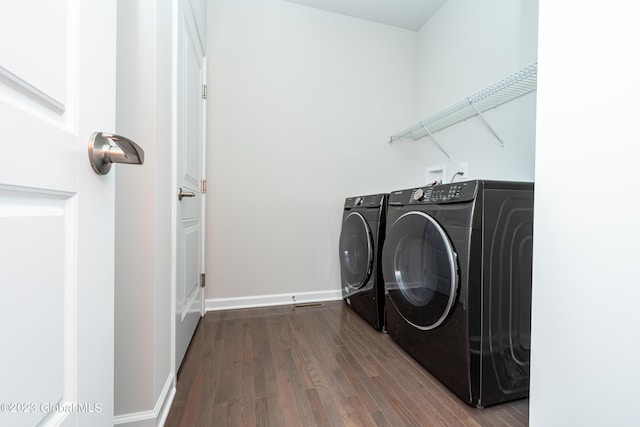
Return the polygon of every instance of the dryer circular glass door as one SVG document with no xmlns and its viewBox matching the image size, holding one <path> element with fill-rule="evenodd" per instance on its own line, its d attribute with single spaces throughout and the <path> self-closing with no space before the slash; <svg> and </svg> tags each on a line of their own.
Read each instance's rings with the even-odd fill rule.
<svg viewBox="0 0 640 427">
<path fill-rule="evenodd" d="M 394 222 L 387 234 L 383 251 L 382 265 L 386 288 L 392 303 L 403 318 L 412 325 L 423 330 L 429 330 L 437 327 L 443 323 L 452 309 L 456 298 L 459 279 L 457 265 L 457 258 L 447 234 L 434 218 L 422 212 L 415 211 L 404 214 Z"/>
<path fill-rule="evenodd" d="M 373 262 L 373 241 L 371 231 L 364 217 L 359 212 L 352 212 L 343 221 L 339 245 L 341 270 L 343 281 L 350 287 L 354 289 L 360 288 L 367 283 L 371 274 Z"/>
</svg>

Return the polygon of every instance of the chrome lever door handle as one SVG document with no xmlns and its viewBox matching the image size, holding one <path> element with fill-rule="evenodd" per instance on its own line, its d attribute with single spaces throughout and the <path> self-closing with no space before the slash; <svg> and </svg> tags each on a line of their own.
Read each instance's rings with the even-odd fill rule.
<svg viewBox="0 0 640 427">
<path fill-rule="evenodd" d="M 195 192 L 185 191 L 180 186 L 178 196 L 180 202 L 184 197 L 194 197 L 196 196 Z"/>
<path fill-rule="evenodd" d="M 99 132 L 94 132 L 90 138 L 88 147 L 90 163 L 94 171 L 98 174 L 103 175 L 107 174 L 110 170 L 112 163 L 143 164 L 144 160 L 144 150 L 130 139 L 117 135 Z"/>
</svg>

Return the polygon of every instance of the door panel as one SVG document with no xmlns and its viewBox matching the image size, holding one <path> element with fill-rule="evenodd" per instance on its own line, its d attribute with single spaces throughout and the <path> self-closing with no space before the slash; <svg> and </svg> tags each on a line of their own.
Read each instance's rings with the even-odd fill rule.
<svg viewBox="0 0 640 427">
<path fill-rule="evenodd" d="M 3 43 L 0 52 L 2 63 L 0 70 L 7 84 L 38 100 L 47 107 L 57 111 L 63 111 L 66 103 L 67 76 L 69 71 L 68 54 L 67 49 L 70 45 L 67 40 L 74 35 L 67 32 L 73 28 L 65 24 L 74 18 L 67 16 L 76 12 L 67 6 L 67 0 L 55 0 L 44 2 L 36 0 L 25 0 L 18 2 L 6 2 L 3 6 L 3 12 L 0 16 L 0 33 L 9 40 L 20 42 Z M 33 37 L 33 30 L 46 37 Z M 46 66 L 46 72 L 42 71 Z"/>
<path fill-rule="evenodd" d="M 113 421 L 113 291 L 114 195 L 113 176 L 97 176 L 89 165 L 87 150 L 89 136 L 95 131 L 114 131 L 115 121 L 115 3 L 105 0 L 82 2 L 67 0 L 40 1 L 27 0 L 5 4 L 0 15 L 0 132 L 3 136 L 3 153 L 0 157 L 0 326 L 4 351 L 0 352 L 0 403 L 5 405 L 0 413 L 0 425 L 22 426 L 43 425 L 111 425 Z"/>
<path fill-rule="evenodd" d="M 195 33 L 196 29 L 193 22 L 185 15 L 182 27 L 184 29 L 182 46 L 184 55 L 183 60 L 184 69 L 183 80 L 183 126 L 180 131 L 183 136 L 183 143 L 181 147 L 182 177 L 183 183 L 192 189 L 199 189 L 202 172 L 202 122 L 203 116 L 202 95 L 203 73 L 203 54 Z"/>
<path fill-rule="evenodd" d="M 204 271 L 203 253 L 204 249 L 204 224 L 203 217 L 204 203 L 201 185 L 204 175 L 204 100 L 202 96 L 205 72 L 204 53 L 189 0 L 182 0 L 178 20 L 178 28 L 177 119 L 177 186 L 187 192 L 193 193 L 193 197 L 185 197 L 177 201 L 177 237 L 176 298 L 176 371 L 180 366 L 203 310 L 203 291 L 200 285 L 200 276 Z"/>
<path fill-rule="evenodd" d="M 195 313 L 200 314 L 200 306 L 193 301 L 198 298 L 200 287 L 200 277 L 199 272 L 201 268 L 199 255 L 201 244 L 201 231 L 200 222 L 197 220 L 186 220 L 183 222 L 182 251 L 183 255 L 182 264 L 184 266 L 181 281 L 182 283 L 181 294 L 183 302 L 181 309 L 181 320 L 184 320 L 187 315 Z"/>
<path fill-rule="evenodd" d="M 353 289 L 358 289 L 366 284 L 372 272 L 373 260 L 373 240 L 371 231 L 365 219 L 360 213 L 352 212 L 343 221 L 339 244 L 341 269 L 343 284 Z M 348 292 L 348 288 L 344 291 Z"/>
<path fill-rule="evenodd" d="M 55 195 L 6 189 L 0 192 L 0 234 L 5 242 L 13 243 L 0 245 L 0 258 L 4 266 L 0 271 L 0 281 L 2 285 L 2 316 L 5 322 L 2 329 L 5 348 L 10 348 L 3 357 L 3 385 L 12 383 L 11 398 L 3 395 L 2 402 L 60 402 L 68 399 L 70 389 L 64 385 L 73 380 L 73 366 L 65 366 L 65 360 L 74 357 L 74 350 L 70 345 L 74 339 L 73 325 L 65 314 L 66 298 L 74 295 L 74 285 L 64 268 L 72 263 L 74 242 L 67 229 L 73 215 L 73 202 L 68 195 Z M 38 406 L 36 411 L 26 413 L 20 418 L 20 423 L 35 425 L 47 416 Z M 32 312 L 27 305 L 39 308 L 38 317 L 47 321 L 34 321 Z M 35 351 L 33 345 L 46 350 L 46 357 Z"/>
</svg>

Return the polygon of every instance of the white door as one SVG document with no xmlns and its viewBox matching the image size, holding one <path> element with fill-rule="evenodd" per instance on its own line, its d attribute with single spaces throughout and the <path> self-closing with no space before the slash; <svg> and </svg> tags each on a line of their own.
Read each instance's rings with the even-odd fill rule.
<svg viewBox="0 0 640 427">
<path fill-rule="evenodd" d="M 204 51 L 191 8 L 191 1 L 180 1 L 181 6 L 178 19 L 177 80 L 177 183 L 176 194 L 182 192 L 185 196 L 177 198 L 176 282 L 176 373 L 181 364 L 198 322 L 203 312 L 203 285 L 201 276 L 204 272 L 204 217 L 203 213 L 204 207 L 203 181 L 204 177 L 205 100 L 203 96 L 203 89 L 205 74 Z"/>
<path fill-rule="evenodd" d="M 0 239 L 0 400 L 0 426 L 64 425 L 105 426 L 113 424 L 114 200 L 114 175 L 100 176 L 93 172 L 88 160 L 87 143 L 93 131 L 113 132 L 115 123 L 115 44 L 116 14 L 115 2 L 108 0 L 22 0 L 3 2 L 0 18 Z"/>
</svg>

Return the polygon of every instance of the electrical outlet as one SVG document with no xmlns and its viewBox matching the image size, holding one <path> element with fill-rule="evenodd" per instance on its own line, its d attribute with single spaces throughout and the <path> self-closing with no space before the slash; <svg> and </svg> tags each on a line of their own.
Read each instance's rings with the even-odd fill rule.
<svg viewBox="0 0 640 427">
<path fill-rule="evenodd" d="M 468 163 L 466 162 L 462 162 L 464 163 L 460 163 L 458 171 L 463 173 L 460 175 L 458 175 L 462 178 L 467 178 L 469 177 L 468 172 Z"/>
</svg>

